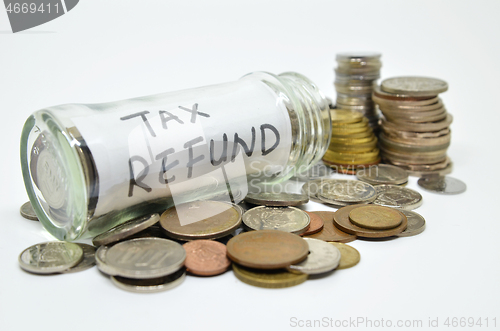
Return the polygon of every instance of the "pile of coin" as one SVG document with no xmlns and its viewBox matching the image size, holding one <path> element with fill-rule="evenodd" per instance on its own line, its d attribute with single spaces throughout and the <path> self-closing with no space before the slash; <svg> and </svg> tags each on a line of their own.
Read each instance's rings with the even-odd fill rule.
<svg viewBox="0 0 500 331">
<path fill-rule="evenodd" d="M 451 135 L 449 127 L 452 121 L 452 116 L 448 114 L 438 94 L 444 92 L 448 89 L 447 83 L 438 79 L 422 77 L 397 77 L 387 79 L 382 82 L 380 87 L 376 87 L 373 93 L 373 99 L 378 105 L 383 114 L 382 122 L 382 131 L 379 136 L 379 144 L 384 162 L 398 166 L 408 171 L 410 175 L 419 176 L 451 173 L 452 164 L 446 153 L 451 140 Z"/>
<path fill-rule="evenodd" d="M 247 284 L 268 288 L 281 288 L 300 284 L 308 279 L 309 275 L 324 274 L 336 269 L 350 268 L 360 261 L 359 251 L 345 244 L 359 237 L 385 237 L 390 235 L 409 236 L 423 231 L 426 223 L 420 215 L 408 211 L 358 203 L 363 200 L 372 201 L 374 193 L 372 185 L 358 181 L 349 181 L 361 186 L 357 187 L 351 183 L 326 181 L 327 185 L 319 193 L 347 204 L 336 212 L 306 212 L 295 207 L 308 201 L 308 195 L 283 193 L 277 194 L 268 193 L 250 194 L 247 198 L 249 203 L 260 205 L 249 209 L 243 215 L 240 206 L 218 201 L 199 201 L 182 204 L 167 210 L 160 216 L 155 214 L 130 220 L 94 238 L 93 242 L 99 249 L 89 245 L 61 242 L 51 242 L 34 245 L 21 253 L 19 260 L 21 268 L 32 273 L 45 274 L 74 272 L 84 270 L 96 264 L 101 272 L 109 276 L 113 284 L 122 289 L 133 292 L 146 293 L 164 291 L 180 285 L 188 274 L 200 276 L 213 276 L 223 273 L 231 267 L 236 277 Z M 343 219 L 348 210 L 349 227 L 345 227 Z M 237 231 L 242 221 L 248 232 Z"/>
<path fill-rule="evenodd" d="M 380 76 L 380 69 L 382 65 L 380 60 L 381 54 L 377 53 L 341 53 L 336 56 L 338 66 L 335 70 L 335 80 L 334 85 L 337 93 L 336 106 L 337 109 L 345 109 L 358 112 L 365 116 L 369 124 L 373 129 L 377 130 L 379 126 L 379 112 L 372 99 L 372 93 L 377 80 Z"/>
<path fill-rule="evenodd" d="M 331 109 L 332 129 L 332 135 L 329 147 L 323 158 L 323 162 L 338 172 L 348 174 L 355 174 L 358 169 L 362 169 L 368 166 L 380 163 L 379 149 L 377 147 L 377 139 L 374 134 L 372 129 L 368 124 L 368 120 L 360 114 L 349 110 Z"/>
<path fill-rule="evenodd" d="M 301 189 L 304 194 L 308 195 L 310 200 L 328 205 L 335 208 L 339 208 L 350 205 L 369 204 L 373 204 L 395 208 L 409 210 L 415 209 L 422 205 L 423 200 L 421 194 L 413 190 L 397 185 L 388 185 L 386 184 L 373 186 L 362 181 L 325 178 L 307 181 Z"/>
</svg>

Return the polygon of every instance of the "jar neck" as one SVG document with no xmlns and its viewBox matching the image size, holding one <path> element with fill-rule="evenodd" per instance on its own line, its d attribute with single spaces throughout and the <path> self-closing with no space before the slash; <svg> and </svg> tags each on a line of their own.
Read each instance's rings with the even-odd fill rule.
<svg viewBox="0 0 500 331">
<path fill-rule="evenodd" d="M 278 75 L 274 75 L 266 72 L 254 72 L 243 77 L 251 77 L 256 78 L 267 85 L 272 88 L 284 104 L 287 110 L 291 122 L 292 136 L 292 143 L 289 160 L 284 171 L 279 177 L 280 180 L 285 180 L 298 173 L 304 172 L 320 160 L 328 148 L 331 136 L 331 120 L 328 100 L 318 87 L 313 82 L 303 75 L 293 72 L 286 72 Z"/>
</svg>

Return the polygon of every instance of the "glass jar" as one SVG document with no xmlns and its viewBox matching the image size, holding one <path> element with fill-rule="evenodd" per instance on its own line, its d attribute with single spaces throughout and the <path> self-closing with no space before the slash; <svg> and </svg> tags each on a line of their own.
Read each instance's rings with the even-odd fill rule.
<svg viewBox="0 0 500 331">
<path fill-rule="evenodd" d="M 234 202 L 243 199 L 250 186 L 272 184 L 288 179 L 296 169 L 303 171 L 321 159 L 329 144 L 331 129 L 328 101 L 315 84 L 302 75 L 290 72 L 278 75 L 262 72 L 253 72 L 234 82 L 101 104 L 70 104 L 51 107 L 36 111 L 26 120 L 21 139 L 21 162 L 25 186 L 34 209 L 43 226 L 56 238 L 70 241 L 82 237 L 94 236 L 135 217 L 162 211 L 176 204 L 192 200 L 224 197 Z"/>
</svg>

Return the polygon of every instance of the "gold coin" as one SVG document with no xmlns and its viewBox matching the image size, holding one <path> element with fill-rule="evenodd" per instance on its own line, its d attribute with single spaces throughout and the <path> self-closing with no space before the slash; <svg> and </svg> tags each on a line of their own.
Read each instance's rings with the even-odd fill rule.
<svg viewBox="0 0 500 331">
<path fill-rule="evenodd" d="M 341 254 L 341 259 L 339 265 L 336 269 L 344 269 L 352 267 L 356 265 L 360 260 L 360 253 L 353 247 L 352 246 L 341 243 L 335 242 L 328 242 L 338 248 Z"/>
<path fill-rule="evenodd" d="M 329 162 L 345 164 L 366 164 L 375 162 L 379 157 L 379 150 L 380 149 L 376 148 L 368 152 L 358 153 L 336 152 L 331 150 L 327 150 L 324 156 L 325 159 Z"/>
<path fill-rule="evenodd" d="M 294 286 L 302 283 L 307 280 L 307 274 L 297 274 L 288 272 L 284 269 L 268 270 L 253 269 L 241 266 L 233 263 L 233 271 L 235 276 L 241 281 L 250 285 L 266 288 L 282 288 Z"/>
<path fill-rule="evenodd" d="M 337 128 L 341 130 L 346 129 L 353 129 L 365 127 L 368 125 L 368 120 L 367 118 L 363 116 L 361 120 L 359 122 L 353 123 L 332 123 L 332 127 L 335 128 Z"/>
<path fill-rule="evenodd" d="M 387 207 L 377 206 L 369 206 L 368 208 L 364 207 L 357 208 L 352 210 L 349 214 L 349 220 L 354 224 L 360 227 L 377 230 L 385 230 L 395 228 L 401 224 L 403 220 L 401 213 L 393 209 Z"/>
<path fill-rule="evenodd" d="M 191 202 L 178 205 L 167 210 L 161 215 L 160 222 L 161 226 L 169 237 L 180 240 L 211 239 L 220 238 L 229 234 L 239 227 L 242 217 L 240 208 L 232 204 L 215 201 L 198 201 L 196 202 Z"/>
<path fill-rule="evenodd" d="M 368 126 L 365 131 L 357 133 L 344 132 L 342 131 L 332 130 L 332 138 L 364 138 L 369 137 L 373 135 L 373 130 Z"/>
<path fill-rule="evenodd" d="M 378 141 L 376 137 L 373 137 L 371 141 L 365 143 L 355 144 L 346 144 L 330 143 L 329 147 L 329 151 L 330 150 L 337 152 L 346 152 L 359 153 L 372 151 L 376 146 Z"/>
<path fill-rule="evenodd" d="M 347 110 L 331 109 L 333 110 L 330 110 L 332 125 L 334 123 L 341 123 L 345 124 L 350 123 L 356 123 L 361 121 L 363 117 L 363 115 L 359 113 L 353 112 Z"/>
<path fill-rule="evenodd" d="M 332 137 L 330 143 L 337 144 L 342 144 L 351 145 L 367 143 L 373 140 L 375 136 L 371 134 L 370 136 L 361 138 L 355 138 L 345 137 L 347 138 Z"/>
</svg>

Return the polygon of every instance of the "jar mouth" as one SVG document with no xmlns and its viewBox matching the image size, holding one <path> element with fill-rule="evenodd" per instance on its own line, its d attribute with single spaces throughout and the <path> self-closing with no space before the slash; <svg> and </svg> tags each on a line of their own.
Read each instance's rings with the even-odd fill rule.
<svg viewBox="0 0 500 331">
<path fill-rule="evenodd" d="M 88 210 L 87 189 L 83 175 L 82 166 L 76 148 L 79 142 L 68 134 L 66 130 L 58 123 L 48 110 L 43 110 L 29 117 L 24 125 L 21 140 L 21 162 L 24 182 L 31 203 L 39 220 L 50 234 L 60 240 L 72 241 L 80 237 L 85 230 Z"/>
</svg>

